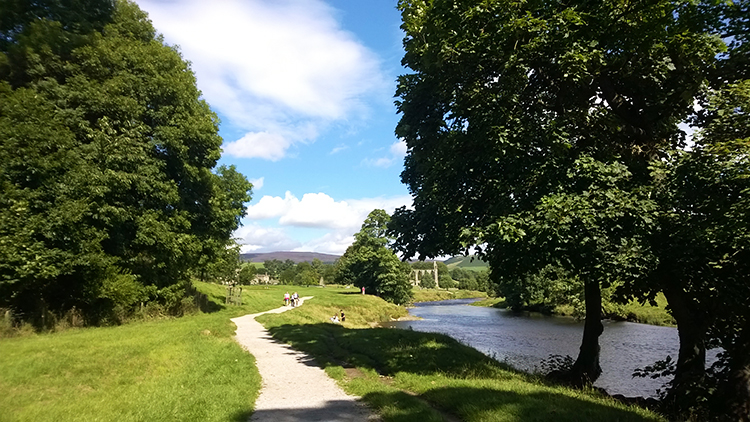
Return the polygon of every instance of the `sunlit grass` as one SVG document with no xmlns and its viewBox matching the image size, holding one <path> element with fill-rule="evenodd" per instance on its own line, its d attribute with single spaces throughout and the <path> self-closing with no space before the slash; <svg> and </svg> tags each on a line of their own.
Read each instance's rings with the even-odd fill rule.
<svg viewBox="0 0 750 422">
<path fill-rule="evenodd" d="M 80 329 L 54 334 L 0 340 L 0 420 L 15 421 L 141 421 L 186 420 L 221 421 L 233 420 L 249 414 L 261 383 L 253 359 L 231 339 L 234 329 L 226 313 L 221 313 L 133 324 L 117 327 Z"/>
<path fill-rule="evenodd" d="M 196 282 L 198 289 L 210 298 L 213 312 L 174 319 L 143 321 L 117 327 L 77 329 L 64 332 L 0 340 L 0 421 L 247 421 L 260 390 L 260 379 L 251 356 L 232 339 L 235 329 L 229 318 L 279 307 L 285 291 L 296 291 L 302 296 L 315 296 L 301 307 L 283 313 L 259 317 L 276 337 L 312 354 L 350 394 L 360 395 L 387 421 L 441 421 L 446 415 L 468 421 L 591 420 L 649 421 L 660 418 L 642 409 L 628 408 L 593 392 L 583 392 L 550 386 L 535 377 L 512 370 L 476 351 L 442 335 L 383 328 L 370 328 L 374 323 L 406 316 L 405 309 L 345 287 L 244 286 L 242 306 L 224 306 L 225 286 Z M 343 324 L 330 323 L 329 317 L 344 311 L 347 318 Z"/>
<path fill-rule="evenodd" d="M 486 298 L 487 294 L 484 292 L 467 290 L 453 289 L 427 289 L 415 288 L 413 291 L 414 297 L 413 302 L 425 302 L 445 300 L 455 299 L 476 298 Z"/>
<path fill-rule="evenodd" d="M 74 329 L 57 333 L 0 339 L 0 421 L 245 421 L 250 414 L 260 387 L 260 378 L 252 357 L 234 341 L 235 326 L 229 318 L 279 307 L 283 297 L 283 288 L 243 287 L 243 306 L 224 306 L 225 286 L 196 282 L 197 287 L 210 298 L 213 312 L 177 318 L 135 322 L 117 327 Z"/>
<path fill-rule="evenodd" d="M 384 421 L 444 420 L 441 412 L 468 421 L 658 421 L 660 417 L 641 408 L 627 407 L 593 391 L 581 391 L 550 385 L 538 377 L 516 371 L 444 335 L 385 328 L 354 328 L 357 324 L 343 326 L 327 322 L 326 316 L 335 303 L 352 308 L 359 299 L 345 297 L 346 305 L 336 297 L 327 297 L 319 303 L 316 298 L 295 311 L 277 315 L 264 315 L 258 319 L 267 326 L 275 337 L 313 355 L 332 377 L 338 380 L 348 393 L 358 395 L 379 412 Z M 387 304 L 372 297 L 367 303 L 370 315 L 380 314 L 376 309 Z"/>
</svg>

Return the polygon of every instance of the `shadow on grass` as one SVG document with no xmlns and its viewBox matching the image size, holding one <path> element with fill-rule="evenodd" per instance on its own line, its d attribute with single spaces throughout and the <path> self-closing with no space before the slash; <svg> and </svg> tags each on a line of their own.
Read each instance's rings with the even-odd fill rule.
<svg viewBox="0 0 750 422">
<path fill-rule="evenodd" d="M 312 408 L 313 407 L 272 409 L 259 410 L 253 413 L 242 412 L 233 419 L 238 422 L 245 422 L 249 421 L 251 416 L 256 420 L 263 421 L 286 422 L 319 421 L 366 421 L 370 411 L 363 404 L 352 401 L 339 400 L 327 401 L 324 406 Z"/>
<path fill-rule="evenodd" d="M 277 339 L 291 344 L 297 349 L 312 354 L 322 366 L 335 365 L 353 366 L 372 369 L 382 375 L 390 376 L 400 372 L 407 372 L 421 375 L 440 374 L 461 377 L 487 375 L 497 376 L 507 371 L 513 371 L 510 367 L 492 359 L 472 348 L 462 345 L 450 337 L 440 334 L 384 328 L 358 329 L 346 329 L 338 325 L 319 323 L 302 325 L 284 325 L 270 328 L 271 334 Z"/>
<path fill-rule="evenodd" d="M 535 392 L 521 393 L 489 388 L 463 387 L 439 387 L 428 391 L 418 397 L 434 404 L 442 410 L 465 421 L 486 420 L 494 420 L 526 422 L 540 421 L 657 421 L 657 418 L 647 418 L 630 411 L 551 392 Z M 393 393 L 375 392 L 365 395 L 364 399 L 380 412 L 386 407 L 409 403 L 401 392 Z M 397 409 L 393 416 L 386 417 L 388 421 L 404 421 L 425 420 L 424 411 L 412 406 Z M 393 411 L 385 408 L 385 412 Z"/>
<path fill-rule="evenodd" d="M 584 395 L 577 397 L 566 393 L 525 386 L 523 382 L 542 383 L 537 377 L 517 371 L 445 335 L 387 328 L 349 329 L 333 324 L 318 323 L 301 325 L 285 325 L 269 328 L 274 338 L 291 344 L 294 348 L 311 354 L 322 367 L 333 366 L 354 367 L 373 370 L 384 376 L 394 376 L 399 372 L 423 376 L 438 376 L 418 398 L 464 420 L 553 421 L 607 420 L 634 421 L 649 420 L 633 412 L 593 401 Z M 364 397 L 367 402 L 384 413 L 392 414 L 385 419 L 399 421 L 434 420 L 434 414 L 430 416 L 430 410 L 416 404 L 414 398 L 403 392 L 386 393 L 381 391 L 369 393 Z"/>
</svg>

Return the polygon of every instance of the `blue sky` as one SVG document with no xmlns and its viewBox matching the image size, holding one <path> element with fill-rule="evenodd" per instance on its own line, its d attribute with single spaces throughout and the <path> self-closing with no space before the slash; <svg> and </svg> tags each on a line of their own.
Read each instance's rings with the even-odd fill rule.
<svg viewBox="0 0 750 422">
<path fill-rule="evenodd" d="M 220 133 L 224 140 L 221 164 L 233 165 L 254 183 L 253 198 L 242 226 L 235 234 L 246 253 L 288 250 L 342 254 L 370 211 L 381 207 L 390 213 L 397 207 L 411 204 L 411 198 L 399 179 L 406 148 L 393 134 L 398 118 L 393 102 L 397 76 L 403 73 L 400 16 L 394 0 L 135 0 L 148 15 L 167 44 L 179 46 L 184 59 L 189 60 L 204 98 L 221 119 Z"/>
</svg>

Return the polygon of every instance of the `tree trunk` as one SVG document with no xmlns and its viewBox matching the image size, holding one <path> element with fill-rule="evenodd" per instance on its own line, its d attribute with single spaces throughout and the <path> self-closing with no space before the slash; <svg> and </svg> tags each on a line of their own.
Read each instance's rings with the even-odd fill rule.
<svg viewBox="0 0 750 422">
<path fill-rule="evenodd" d="M 741 329 L 742 331 L 737 340 L 732 350 L 730 357 L 730 370 L 726 393 L 730 411 L 732 416 L 732 420 L 743 422 L 750 422 L 750 319 Z"/>
<path fill-rule="evenodd" d="M 673 316 L 677 322 L 679 339 L 680 343 L 675 375 L 672 385 L 665 401 L 668 407 L 678 405 L 677 401 L 688 396 L 691 386 L 699 385 L 705 377 L 706 348 L 705 339 L 708 323 L 702 312 L 691 305 L 690 300 L 685 292 L 672 284 L 664 289 L 664 294 L 667 299 Z M 691 400 L 687 399 L 683 405 L 690 405 Z"/>
<path fill-rule="evenodd" d="M 603 331 L 603 325 L 601 321 L 601 313 L 602 302 L 600 285 L 598 281 L 595 282 L 586 282 L 584 287 L 586 314 L 583 337 L 578 357 L 572 368 L 569 378 L 570 382 L 574 385 L 579 386 L 589 385 L 596 381 L 602 372 L 599 361 L 600 352 L 600 348 L 598 340 Z"/>
</svg>

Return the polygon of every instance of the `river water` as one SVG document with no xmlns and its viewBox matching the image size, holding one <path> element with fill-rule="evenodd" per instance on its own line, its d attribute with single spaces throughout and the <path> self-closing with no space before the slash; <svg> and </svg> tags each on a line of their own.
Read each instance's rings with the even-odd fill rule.
<svg viewBox="0 0 750 422">
<path fill-rule="evenodd" d="M 408 311 L 423 320 L 396 322 L 388 326 L 425 332 L 434 332 L 446 334 L 500 361 L 506 362 L 516 368 L 527 371 L 535 371 L 543 359 L 547 359 L 551 354 L 577 356 L 583 332 L 583 322 L 567 317 L 546 316 L 538 313 L 516 314 L 506 310 L 485 307 L 465 306 L 477 299 L 461 299 L 445 301 L 420 303 Z M 626 396 L 655 396 L 657 391 L 668 379 L 633 378 L 632 374 L 635 368 L 642 368 L 670 355 L 676 360 L 679 344 L 676 328 L 625 322 L 603 321 L 605 329 L 600 339 L 602 375 L 594 385 L 603 388 L 610 394 L 622 394 Z"/>
</svg>

